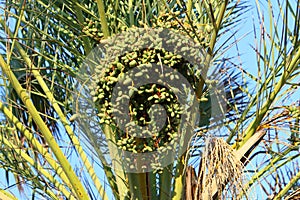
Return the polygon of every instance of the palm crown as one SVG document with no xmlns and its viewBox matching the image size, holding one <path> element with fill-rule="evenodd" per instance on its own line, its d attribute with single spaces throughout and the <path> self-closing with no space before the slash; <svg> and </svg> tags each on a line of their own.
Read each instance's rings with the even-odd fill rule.
<svg viewBox="0 0 300 200">
<path fill-rule="evenodd" d="M 179 1 L 175 0 L 163 1 L 105 1 L 100 0 L 92 1 L 17 1 L 11 0 L 1 4 L 1 47 L 0 64 L 1 68 L 0 83 L 1 98 L 0 103 L 0 138 L 1 142 L 0 155 L 1 167 L 6 175 L 7 185 L 16 184 L 19 190 L 24 192 L 23 196 L 42 197 L 54 199 L 193 199 L 240 198 L 253 195 L 255 189 L 271 198 L 296 198 L 299 184 L 299 100 L 295 100 L 299 83 L 299 26 L 300 16 L 299 1 L 287 2 L 280 4 L 269 1 L 263 4 L 257 4 L 257 13 L 259 26 L 254 22 L 255 45 L 251 46 L 256 57 L 257 77 L 249 72 L 242 65 L 237 64 L 238 57 L 225 57 L 224 55 L 231 47 L 239 44 L 239 39 L 234 39 L 234 34 L 228 36 L 228 32 L 238 32 L 243 19 L 243 13 L 250 8 L 245 2 L 235 1 L 199 1 L 195 0 Z M 161 103 L 168 110 L 166 115 L 174 117 L 162 132 L 151 139 L 145 140 L 118 134 L 116 126 L 110 118 L 109 104 L 110 91 L 121 73 L 141 64 L 161 62 L 177 70 L 191 83 L 196 96 L 200 119 L 196 129 L 191 131 L 186 150 L 182 155 L 174 156 L 174 162 L 153 171 L 134 173 L 115 170 L 108 159 L 109 153 L 100 148 L 104 139 L 114 141 L 119 147 L 136 152 L 147 152 L 164 145 L 173 138 L 177 130 L 176 116 L 181 116 L 174 93 L 167 91 L 163 86 L 152 84 L 138 90 L 137 95 L 133 95 L 130 103 L 134 119 L 144 126 L 150 119 L 146 112 L 153 103 Z M 215 134 L 211 131 L 219 128 L 218 123 L 213 123 L 215 103 L 211 97 L 210 83 L 205 78 L 206 73 L 199 75 L 192 64 L 165 49 L 147 49 L 129 52 L 125 55 L 117 55 L 115 63 L 111 64 L 103 80 L 96 79 L 95 83 L 99 88 L 90 93 L 96 103 L 94 119 L 99 121 L 102 133 L 98 134 L 80 129 L 80 118 L 76 109 L 78 90 L 77 84 L 84 85 L 85 81 L 82 77 L 90 77 L 87 71 L 84 75 L 81 67 L 95 47 L 120 34 L 134 32 L 140 28 L 173 30 L 197 44 L 204 52 L 203 60 L 211 62 L 205 67 L 214 67 L 217 81 L 225 87 L 218 104 L 222 104 L 222 134 Z M 0 189 L 0 198 L 17 199 L 17 195 L 8 187 Z M 155 102 L 155 96 L 171 96 L 172 101 L 162 100 Z M 261 6 L 268 10 L 268 17 L 264 15 Z M 116 66 L 120 66 L 120 72 L 116 72 Z M 143 102 L 145 110 L 139 107 Z M 11 175 L 15 176 L 12 182 Z"/>
</svg>

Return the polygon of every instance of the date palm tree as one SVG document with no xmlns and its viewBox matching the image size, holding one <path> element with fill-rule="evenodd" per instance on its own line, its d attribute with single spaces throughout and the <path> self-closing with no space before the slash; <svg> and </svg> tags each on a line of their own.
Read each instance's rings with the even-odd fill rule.
<svg viewBox="0 0 300 200">
<path fill-rule="evenodd" d="M 236 199 L 264 195 L 271 199 L 294 198 L 299 190 L 299 141 L 300 103 L 298 95 L 300 54 L 299 37 L 300 13 L 299 0 L 279 2 L 271 1 L 256 4 L 257 19 L 253 20 L 255 44 L 250 47 L 256 57 L 251 70 L 247 70 L 239 60 L 240 52 L 232 47 L 238 47 L 241 39 L 235 37 L 243 23 L 246 12 L 251 9 L 247 2 L 222 0 L 189 0 L 185 1 L 173 0 L 161 1 L 147 0 L 133 1 L 73 0 L 58 1 L 33 0 L 23 1 L 8 0 L 1 3 L 0 33 L 1 37 L 0 72 L 0 139 L 1 143 L 0 152 L 1 171 L 5 176 L 5 180 L 1 179 L 0 199 L 34 198 L 59 199 L 213 199 L 232 198 Z M 168 140 L 167 132 L 159 133 L 156 139 L 145 142 L 138 139 L 128 142 L 132 138 L 118 135 L 116 126 L 105 114 L 108 110 L 106 94 L 112 89 L 105 80 L 114 80 L 118 73 L 95 83 L 100 87 L 108 86 L 107 91 L 90 88 L 95 104 L 95 117 L 101 130 L 100 135 L 80 128 L 80 117 L 76 110 L 77 85 L 83 84 L 82 76 L 89 75 L 87 71 L 83 74 L 82 65 L 97 46 L 123 33 L 134 33 L 139 28 L 148 28 L 173 30 L 191 40 L 204 50 L 204 60 L 208 60 L 218 74 L 217 79 L 224 87 L 224 94 L 218 104 L 224 104 L 222 128 L 211 122 L 214 117 L 212 109 L 216 106 L 210 97 L 211 88 L 203 75 L 199 76 L 191 64 L 165 50 L 155 49 L 148 49 L 117 56 L 117 62 L 125 71 L 139 63 L 148 63 L 141 59 L 148 55 L 151 62 L 161 62 L 172 63 L 180 73 L 184 74 L 194 88 L 199 109 L 200 121 L 190 135 L 186 151 L 174 157 L 174 162 L 153 171 L 134 173 L 116 170 L 112 166 L 109 160 L 110 154 L 101 147 L 103 140 L 112 140 L 120 147 L 139 152 L 157 148 Z M 172 110 L 167 114 L 180 116 L 180 112 L 168 102 L 164 105 Z M 147 102 L 142 97 L 133 95 L 132 104 Z M 225 57 L 227 51 L 235 52 L 236 56 Z M 111 65 L 106 74 L 112 74 L 116 69 Z M 219 130 L 223 134 L 215 134 L 212 130 Z M 135 53 L 141 55 L 134 58 L 130 57 Z M 139 112 L 134 118 L 142 119 Z M 146 87 L 140 93 L 152 89 Z M 171 91 L 165 95 L 174 95 Z M 152 98 L 148 93 L 145 98 Z M 15 192 L 15 185 L 20 193 Z M 136 147 L 142 142 L 142 147 Z"/>
</svg>

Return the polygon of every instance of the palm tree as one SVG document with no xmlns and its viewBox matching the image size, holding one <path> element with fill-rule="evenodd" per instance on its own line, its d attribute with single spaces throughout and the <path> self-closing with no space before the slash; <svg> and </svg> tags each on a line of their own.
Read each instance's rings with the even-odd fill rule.
<svg viewBox="0 0 300 200">
<path fill-rule="evenodd" d="M 10 185 L 16 185 L 23 198 L 79 199 L 211 199 L 251 197 L 256 189 L 272 199 L 293 198 L 299 190 L 299 141 L 300 102 L 296 99 L 299 85 L 299 64 L 300 60 L 299 31 L 300 14 L 299 1 L 286 1 L 281 4 L 270 1 L 256 5 L 258 23 L 254 22 L 255 43 L 252 47 L 257 58 L 257 77 L 237 63 L 239 57 L 224 57 L 229 48 L 239 45 L 239 39 L 234 39 L 243 21 L 243 13 L 249 9 L 246 2 L 234 1 L 200 1 L 194 0 L 180 1 L 176 0 L 160 1 L 143 0 L 139 1 L 76 1 L 72 0 L 60 1 L 20 1 L 10 0 L 1 4 L 1 23 L 0 88 L 1 93 L 0 108 L 0 157 L 1 165 L 8 186 L 0 189 L 0 199 L 17 199 L 17 195 Z M 153 171 L 141 171 L 137 173 L 113 168 L 108 158 L 112 155 L 102 148 L 103 139 L 131 152 L 150 152 L 171 141 L 178 129 L 176 116 L 181 116 L 181 110 L 176 108 L 179 99 L 158 102 L 168 109 L 167 115 L 173 117 L 169 123 L 170 127 L 149 140 L 135 138 L 122 133 L 110 118 L 110 93 L 121 72 L 125 72 L 138 64 L 163 63 L 180 72 L 188 81 L 195 92 L 200 119 L 196 129 L 186 130 L 191 137 L 187 139 L 184 152 L 173 156 L 174 161 Z M 94 73 L 82 70 L 82 63 L 85 63 L 98 44 L 115 44 L 111 38 L 119 37 L 125 41 L 126 37 L 139 31 L 138 27 L 144 30 L 171 30 L 194 43 L 204 50 L 203 58 L 205 67 L 213 67 L 218 76 L 214 78 L 225 87 L 218 104 L 223 104 L 222 134 L 216 134 L 212 131 L 218 129 L 213 110 L 216 106 L 211 96 L 212 90 L 204 72 L 198 73 L 196 66 L 170 51 L 152 48 L 132 51 L 115 57 L 114 63 L 108 66 L 104 80 L 100 77 L 102 68 Z M 88 89 L 94 101 L 93 117 L 101 128 L 100 134 L 81 128 L 80 123 L 83 119 L 77 109 L 78 86 L 85 86 L 86 76 L 96 86 Z M 166 88 L 152 84 L 136 90 L 145 96 L 133 95 L 129 106 L 134 111 L 136 105 L 145 104 L 145 109 L 131 116 L 139 121 L 143 116 L 145 126 L 148 115 L 144 113 L 154 101 L 149 100 L 161 95 Z M 263 14 L 261 6 L 268 11 L 268 17 Z M 168 91 L 164 94 L 174 96 L 175 92 Z M 115 66 L 120 66 L 120 72 L 116 72 Z M 99 87 L 109 88 L 104 90 Z"/>
</svg>

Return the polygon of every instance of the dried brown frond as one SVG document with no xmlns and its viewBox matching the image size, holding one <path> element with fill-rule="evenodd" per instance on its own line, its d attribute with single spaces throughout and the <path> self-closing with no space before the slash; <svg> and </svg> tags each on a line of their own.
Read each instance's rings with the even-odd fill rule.
<svg viewBox="0 0 300 200">
<path fill-rule="evenodd" d="M 227 197 L 236 198 L 243 188 L 243 166 L 239 159 L 236 158 L 235 152 L 222 138 L 210 137 L 206 139 L 206 145 L 202 157 L 201 165 L 199 169 L 198 180 L 198 190 L 195 194 L 194 199 L 213 199 L 212 195 L 217 188 L 218 194 L 218 199 L 224 199 Z"/>
</svg>

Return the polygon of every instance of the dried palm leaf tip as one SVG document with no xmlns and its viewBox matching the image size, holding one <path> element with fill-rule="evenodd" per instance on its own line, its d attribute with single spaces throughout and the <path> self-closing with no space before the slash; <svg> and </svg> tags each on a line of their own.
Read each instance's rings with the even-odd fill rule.
<svg viewBox="0 0 300 200">
<path fill-rule="evenodd" d="M 218 194 L 218 199 L 226 199 L 229 192 L 232 197 L 237 197 L 243 188 L 243 166 L 241 162 L 236 158 L 235 151 L 221 138 L 212 137 L 208 137 L 206 140 L 205 150 L 202 156 L 202 163 L 199 176 L 198 182 L 199 186 L 197 194 L 201 196 L 201 199 L 212 199 L 213 190 L 217 188 Z M 229 187 L 228 189 L 224 190 L 224 187 Z"/>
</svg>

